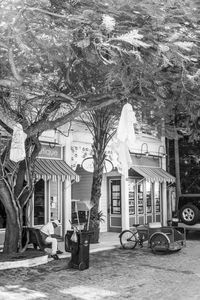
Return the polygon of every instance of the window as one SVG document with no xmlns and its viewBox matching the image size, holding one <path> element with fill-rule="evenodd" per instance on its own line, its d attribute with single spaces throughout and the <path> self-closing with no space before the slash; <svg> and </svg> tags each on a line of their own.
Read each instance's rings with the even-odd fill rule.
<svg viewBox="0 0 200 300">
<path fill-rule="evenodd" d="M 121 184 L 120 180 L 111 180 L 111 213 L 114 214 L 121 214 Z"/>
<path fill-rule="evenodd" d="M 6 214 L 5 209 L 2 203 L 0 201 L 0 230 L 2 228 L 6 228 Z"/>
<path fill-rule="evenodd" d="M 43 225 L 45 222 L 45 218 L 44 220 L 45 214 L 45 205 L 44 184 L 45 186 L 44 180 L 40 179 L 35 185 L 34 205 L 34 225 Z"/>
<path fill-rule="evenodd" d="M 48 184 L 50 184 L 50 219 L 53 220 L 58 219 L 56 220 L 61 220 L 61 204 L 59 200 L 60 199 L 62 198 L 61 192 L 62 188 L 61 183 L 57 181 L 52 181 Z"/>
<path fill-rule="evenodd" d="M 137 185 L 138 189 L 138 212 L 139 214 L 143 214 L 144 212 L 144 205 L 143 200 L 144 202 L 143 195 L 143 183 L 140 183 Z"/>
<path fill-rule="evenodd" d="M 156 212 L 160 212 L 160 184 L 159 182 L 155 182 L 154 186 L 155 198 L 155 210 Z"/>
<path fill-rule="evenodd" d="M 150 182 L 146 182 L 146 210 L 147 214 L 150 213 L 152 213 L 152 205 L 151 190 L 152 184 Z"/>
<path fill-rule="evenodd" d="M 136 184 L 135 180 L 132 180 L 128 182 L 129 194 L 129 215 L 134 215 L 135 213 L 135 184 Z"/>
</svg>

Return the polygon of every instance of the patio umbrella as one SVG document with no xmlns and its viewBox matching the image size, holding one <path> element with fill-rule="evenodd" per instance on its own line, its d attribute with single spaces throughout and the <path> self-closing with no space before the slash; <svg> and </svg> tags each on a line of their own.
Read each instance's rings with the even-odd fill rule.
<svg viewBox="0 0 200 300">
<path fill-rule="evenodd" d="M 128 177 L 128 170 L 132 163 L 132 162 L 129 150 L 133 147 L 136 139 L 136 137 L 133 124 L 137 122 L 136 119 L 135 114 L 133 111 L 131 104 L 128 103 L 123 106 L 118 126 L 117 130 L 116 139 L 112 146 L 112 149 L 117 153 L 118 157 L 119 166 L 118 167 L 118 171 L 127 177 Z"/>
<path fill-rule="evenodd" d="M 26 136 L 27 136 L 23 131 L 22 125 L 18 123 L 14 126 L 13 131 L 13 133 L 11 145 L 10 154 L 10 158 L 11 160 L 16 162 L 20 161 L 24 159 L 26 155 L 25 152 L 25 144 Z"/>
</svg>

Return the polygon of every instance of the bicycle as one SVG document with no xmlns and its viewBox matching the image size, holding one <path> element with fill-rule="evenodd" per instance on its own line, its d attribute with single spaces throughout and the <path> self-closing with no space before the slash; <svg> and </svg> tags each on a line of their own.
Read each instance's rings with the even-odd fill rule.
<svg viewBox="0 0 200 300">
<path fill-rule="evenodd" d="M 156 223 L 151 223 L 143 225 L 138 224 L 134 224 L 132 229 L 122 231 L 119 236 L 122 248 L 127 249 L 134 249 L 138 244 L 142 249 L 144 241 L 148 241 L 148 247 L 150 247 L 154 254 L 167 253 L 171 251 L 177 251 L 181 249 L 186 245 L 185 232 L 184 228 L 180 228 L 169 226 L 161 226 L 161 222 L 154 222 Z"/>
<path fill-rule="evenodd" d="M 143 245 L 143 242 L 149 239 L 147 238 L 149 237 L 145 237 L 148 231 L 148 227 L 146 225 L 142 226 L 142 231 L 139 231 L 137 228 L 141 225 L 139 224 L 134 224 L 132 229 L 130 230 L 125 230 L 120 233 L 119 237 L 121 246 L 125 249 L 134 249 L 137 245 L 138 244 L 142 249 Z M 145 229 L 146 233 L 145 235 L 144 231 Z"/>
</svg>

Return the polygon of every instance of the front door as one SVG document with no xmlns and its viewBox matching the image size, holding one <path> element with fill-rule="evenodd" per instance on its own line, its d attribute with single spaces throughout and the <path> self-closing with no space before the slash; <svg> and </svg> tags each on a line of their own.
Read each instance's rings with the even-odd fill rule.
<svg viewBox="0 0 200 300">
<path fill-rule="evenodd" d="M 110 179 L 108 180 L 109 188 L 109 192 L 108 211 L 108 231 L 112 231 L 119 232 L 121 231 L 121 179 L 119 178 L 115 178 L 117 179 Z"/>
</svg>

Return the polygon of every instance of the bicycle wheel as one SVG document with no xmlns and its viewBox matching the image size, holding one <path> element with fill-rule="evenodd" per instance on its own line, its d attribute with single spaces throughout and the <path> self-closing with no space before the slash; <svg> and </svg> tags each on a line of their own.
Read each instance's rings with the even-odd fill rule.
<svg viewBox="0 0 200 300">
<path fill-rule="evenodd" d="M 132 231 L 128 230 L 124 230 L 121 234 L 120 236 L 120 240 L 121 246 L 125 249 L 134 249 L 136 246 L 137 245 L 136 232 L 134 234 Z"/>
<path fill-rule="evenodd" d="M 169 249 L 169 240 L 167 236 L 163 233 L 161 232 L 157 232 L 159 233 L 154 233 L 150 239 L 150 247 L 152 250 L 154 254 L 163 254 L 168 253 Z"/>
</svg>

